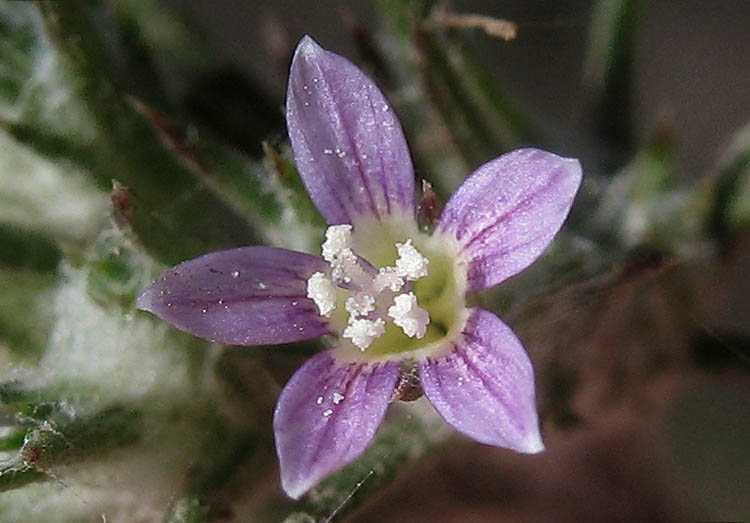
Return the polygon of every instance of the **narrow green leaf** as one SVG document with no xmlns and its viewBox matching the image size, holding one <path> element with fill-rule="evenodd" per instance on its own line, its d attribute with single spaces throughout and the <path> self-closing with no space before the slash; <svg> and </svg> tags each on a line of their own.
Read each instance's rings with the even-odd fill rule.
<svg viewBox="0 0 750 523">
<path fill-rule="evenodd" d="M 119 27 L 130 26 L 130 31 L 138 31 L 130 38 L 137 38 L 142 46 L 148 47 L 150 51 L 174 64 L 179 69 L 206 70 L 211 68 L 214 60 L 202 34 L 182 17 L 179 10 L 173 8 L 170 4 L 145 0 L 121 0 L 114 6 Z M 135 42 L 131 41 L 125 44 L 126 49 Z"/>
<path fill-rule="evenodd" d="M 91 458 L 110 450 L 137 442 L 141 436 L 143 419 L 140 412 L 120 406 L 111 406 L 92 414 L 71 416 L 62 410 L 53 410 L 42 425 L 27 432 L 20 452 L 26 463 L 37 468 L 44 469 L 54 465 Z"/>
<path fill-rule="evenodd" d="M 506 151 L 531 140 L 535 133 L 522 109 L 500 90 L 480 66 L 471 49 L 461 37 L 441 22 L 433 2 L 407 2 L 381 1 L 379 5 L 385 19 L 379 63 L 387 65 L 390 80 L 397 88 L 388 93 L 400 117 L 409 138 L 418 172 L 432 183 L 443 198 L 447 197 L 469 173 L 470 169 Z M 370 53 L 378 47 L 369 44 Z"/>
<path fill-rule="evenodd" d="M 641 8 L 641 0 L 599 0 L 595 5 L 590 30 L 586 62 L 584 68 L 584 82 L 591 92 L 597 134 L 613 145 L 627 149 L 633 145 L 634 133 L 634 66 L 639 15 Z"/>
<path fill-rule="evenodd" d="M 468 97 L 449 57 L 449 52 L 440 34 L 422 29 L 417 35 L 417 50 L 421 53 L 424 65 L 425 88 L 445 121 L 446 125 L 469 165 L 477 165 L 487 159 L 488 151 L 493 147 L 493 139 L 487 127 L 477 112 L 476 108 Z"/>
<path fill-rule="evenodd" d="M 49 476 L 45 473 L 28 466 L 20 464 L 3 464 L 0 468 L 0 492 L 3 492 L 19 488 L 32 483 L 49 480 Z"/>
<path fill-rule="evenodd" d="M 21 6 L 24 16 L 23 23 L 11 27 L 15 33 L 34 35 L 32 57 L 16 52 L 13 57 L 28 60 L 30 70 L 34 70 L 34 58 L 44 61 L 48 74 L 31 78 L 34 89 L 24 86 L 26 94 L 22 102 L 17 97 L 11 100 L 14 104 L 0 115 L 6 122 L 6 127 L 16 138 L 32 145 L 35 149 L 52 158 L 71 160 L 106 190 L 114 178 L 132 190 L 143 220 L 137 229 L 142 242 L 166 263 L 174 263 L 209 251 L 258 242 L 256 236 L 246 221 L 211 181 L 189 167 L 168 148 L 151 124 L 122 93 L 112 79 L 104 49 L 89 21 L 87 12 L 79 1 L 63 2 L 44 2 L 39 4 L 50 39 L 41 30 L 41 23 L 33 10 L 27 13 L 29 6 Z M 61 101 L 59 110 L 51 112 L 47 106 L 51 97 Z M 67 110 L 70 114 L 64 120 L 58 117 Z M 56 44 L 60 53 L 50 45 L 50 41 Z M 16 13 L 11 9 L 1 14 Z"/>
<path fill-rule="evenodd" d="M 522 109 L 503 94 L 475 57 L 470 46 L 460 38 L 460 34 L 448 31 L 439 24 L 440 17 L 435 16 L 427 20 L 427 33 L 423 36 L 430 41 L 425 43 L 429 58 L 428 67 L 434 68 L 436 80 L 447 87 L 451 94 L 451 98 L 460 111 L 470 128 L 468 136 L 470 141 L 484 144 L 485 149 L 478 161 L 483 162 L 503 152 L 517 147 L 522 144 L 536 141 L 537 137 Z"/>
<path fill-rule="evenodd" d="M 442 198 L 446 198 L 462 181 L 471 168 L 447 124 L 445 117 L 438 108 L 426 88 L 426 81 L 420 54 L 417 50 L 414 34 L 415 29 L 429 14 L 429 2 L 418 1 L 382 0 L 378 4 L 383 17 L 381 32 L 378 39 L 371 39 L 367 32 L 360 32 L 359 46 L 365 49 L 360 53 L 373 63 L 373 69 L 381 74 L 380 82 L 400 119 L 410 144 L 412 156 L 418 176 L 428 180 Z M 369 57 L 373 53 L 377 57 L 373 60 Z"/>
<path fill-rule="evenodd" d="M 266 158 L 262 162 L 221 143 L 208 133 L 189 128 L 183 129 L 155 110 L 142 104 L 137 104 L 137 110 L 150 121 L 161 138 L 185 164 L 219 190 L 229 204 L 247 219 L 258 236 L 256 241 L 297 250 L 318 252 L 325 223 L 310 198 L 293 164 L 288 146 L 280 153 L 264 142 L 263 148 Z M 120 223 L 130 226 L 139 237 L 151 228 L 152 214 L 142 212 L 137 203 L 137 196 L 132 189 L 116 183 L 111 200 Z"/>
</svg>

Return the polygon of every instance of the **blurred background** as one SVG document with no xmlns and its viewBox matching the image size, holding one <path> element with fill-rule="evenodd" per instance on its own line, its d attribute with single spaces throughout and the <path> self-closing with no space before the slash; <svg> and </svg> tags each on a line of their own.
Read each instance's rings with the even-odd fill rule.
<svg viewBox="0 0 750 523">
<path fill-rule="evenodd" d="M 0 521 L 215 522 L 244 521 L 750 521 L 750 378 L 750 73 L 750 2 L 742 0 L 506 2 L 406 0 L 336 2 L 73 0 L 64 2 L 5 2 L 0 14 Z M 476 302 L 500 315 L 521 338 L 535 365 L 539 409 L 547 452 L 532 457 L 473 443 L 446 426 L 424 399 L 394 404 L 374 443 L 357 462 L 334 474 L 296 503 L 280 492 L 270 412 L 285 381 L 320 345 L 312 342 L 281 347 L 227 348 L 188 336 L 132 306 L 135 298 L 166 267 L 207 252 L 241 245 L 266 244 L 318 253 L 325 225 L 303 189 L 289 150 L 283 115 L 288 68 L 295 45 L 304 34 L 356 63 L 375 79 L 400 116 L 418 174 L 443 200 L 477 166 L 513 148 L 529 144 L 583 160 L 585 181 L 568 222 L 550 250 L 532 268 L 478 297 Z"/>
<path fill-rule="evenodd" d="M 723 137 L 745 124 L 750 110 L 750 78 L 746 65 L 750 59 L 750 47 L 746 44 L 750 6 L 744 0 L 721 0 L 716 2 L 655 0 L 638 5 L 630 84 L 637 94 L 631 101 L 634 138 L 643 140 L 665 112 L 675 121 L 677 158 L 686 176 L 698 176 L 710 168 Z M 587 90 L 591 79 L 585 76 L 587 48 L 592 29 L 590 23 L 596 1 L 526 2 L 496 2 L 470 1 L 450 2 L 456 12 L 475 13 L 514 21 L 519 27 L 518 35 L 511 43 L 477 32 L 464 35 L 477 48 L 477 56 L 492 79 L 537 118 L 565 124 L 579 131 L 586 123 Z M 351 27 L 359 23 L 376 33 L 378 14 L 375 2 L 250 2 L 224 0 L 208 4 L 200 1 L 173 2 L 210 39 L 218 64 L 236 68 L 263 89 L 276 103 L 283 103 L 290 52 L 302 35 L 309 34 L 325 47 L 355 58 L 357 50 Z"/>
</svg>

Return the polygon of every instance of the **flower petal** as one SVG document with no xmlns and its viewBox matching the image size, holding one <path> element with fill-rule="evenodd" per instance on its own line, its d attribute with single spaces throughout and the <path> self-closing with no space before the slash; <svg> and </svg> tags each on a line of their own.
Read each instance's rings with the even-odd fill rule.
<svg viewBox="0 0 750 523">
<path fill-rule="evenodd" d="M 540 256 L 562 225 L 569 211 L 582 178 L 581 166 L 577 160 L 564 158 L 541 150 L 528 148 L 515 150 L 485 164 L 475 171 L 450 198 L 440 218 L 438 233 L 453 234 L 462 246 L 462 257 L 468 265 L 468 292 L 478 291 L 496 284 L 518 273 Z"/>
<path fill-rule="evenodd" d="M 280 462 L 282 487 L 289 496 L 296 499 L 333 471 L 349 463 L 360 455 L 373 438 L 384 416 L 398 378 L 399 362 L 373 363 L 339 363 L 328 350 L 318 354 L 306 362 L 294 375 L 283 389 L 276 407 L 273 424 L 277 451 Z"/>
<path fill-rule="evenodd" d="M 308 192 L 323 216 L 331 224 L 355 223 L 360 215 L 380 217 L 392 214 L 414 214 L 414 174 L 409 151 L 398 119 L 378 88 L 361 70 L 344 58 L 321 48 L 312 38 L 306 36 L 300 42 L 293 58 L 287 94 L 287 124 L 297 167 Z"/>
<path fill-rule="evenodd" d="M 138 308 L 151 312 L 186 332 L 220 343 L 239 345 L 277 344 L 313 338 L 328 332 L 328 321 L 319 315 L 316 305 L 306 297 L 307 280 L 314 272 L 326 270 L 326 264 L 321 259 L 305 254 L 278 248 L 255 246 L 210 253 L 171 268 L 141 294 L 137 301 Z"/>
<path fill-rule="evenodd" d="M 456 429 L 479 442 L 529 453 L 539 452 L 544 449 L 539 431 L 535 400 L 533 371 L 531 363 L 520 342 L 509 327 L 493 314 L 483 309 L 475 308 L 471 313 L 461 337 L 455 342 L 453 350 L 445 356 L 427 359 L 419 364 L 420 379 L 424 393 L 442 417 Z"/>
</svg>

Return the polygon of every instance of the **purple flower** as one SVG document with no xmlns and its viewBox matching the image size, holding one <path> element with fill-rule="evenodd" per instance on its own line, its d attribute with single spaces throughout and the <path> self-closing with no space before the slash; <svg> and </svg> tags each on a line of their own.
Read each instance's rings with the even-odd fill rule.
<svg viewBox="0 0 750 523">
<path fill-rule="evenodd" d="M 292 63 L 287 96 L 287 124 L 297 166 L 311 198 L 329 224 L 322 250 L 323 258 L 277 248 L 254 246 L 207 254 L 169 269 L 139 297 L 138 305 L 192 334 L 220 343 L 238 345 L 279 344 L 329 335 L 336 336 L 331 348 L 312 357 L 293 376 L 280 394 L 273 421 L 283 489 L 296 499 L 328 474 L 354 460 L 369 444 L 382 421 L 403 367 L 415 364 L 426 397 L 449 424 L 479 442 L 530 453 L 544 449 L 538 427 L 531 362 L 513 331 L 488 310 L 466 307 L 466 295 L 493 286 L 523 270 L 544 251 L 565 220 L 582 177 L 579 162 L 536 149 L 519 149 L 492 160 L 475 171 L 449 200 L 431 237 L 418 230 L 415 218 L 414 174 L 407 145 L 396 115 L 374 83 L 349 61 L 323 49 L 307 36 L 299 44 Z"/>
</svg>

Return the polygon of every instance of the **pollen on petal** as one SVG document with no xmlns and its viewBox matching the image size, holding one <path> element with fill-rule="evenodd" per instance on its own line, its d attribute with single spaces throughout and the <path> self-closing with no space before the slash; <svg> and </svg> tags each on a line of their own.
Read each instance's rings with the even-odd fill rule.
<svg viewBox="0 0 750 523">
<path fill-rule="evenodd" d="M 375 339 L 385 333 L 385 323 L 380 317 L 374 320 L 362 319 L 350 320 L 349 325 L 345 328 L 342 337 L 351 339 L 352 343 L 364 351 L 370 346 Z"/>
<path fill-rule="evenodd" d="M 388 316 L 394 320 L 394 324 L 401 328 L 407 336 L 420 338 L 424 337 L 430 320 L 428 312 L 417 304 L 417 299 L 413 291 L 406 294 L 402 294 L 394 298 L 394 305 L 388 309 Z"/>
<path fill-rule="evenodd" d="M 398 275 L 410 281 L 414 281 L 420 278 L 428 275 L 428 268 L 429 260 L 420 253 L 411 243 L 411 238 L 404 243 L 396 243 L 396 247 L 400 258 L 396 259 L 396 271 Z"/>
<path fill-rule="evenodd" d="M 329 317 L 335 308 L 336 304 L 336 288 L 332 281 L 326 277 L 324 273 L 320 272 L 316 272 L 310 276 L 307 282 L 307 297 L 313 300 L 322 316 Z"/>
</svg>

